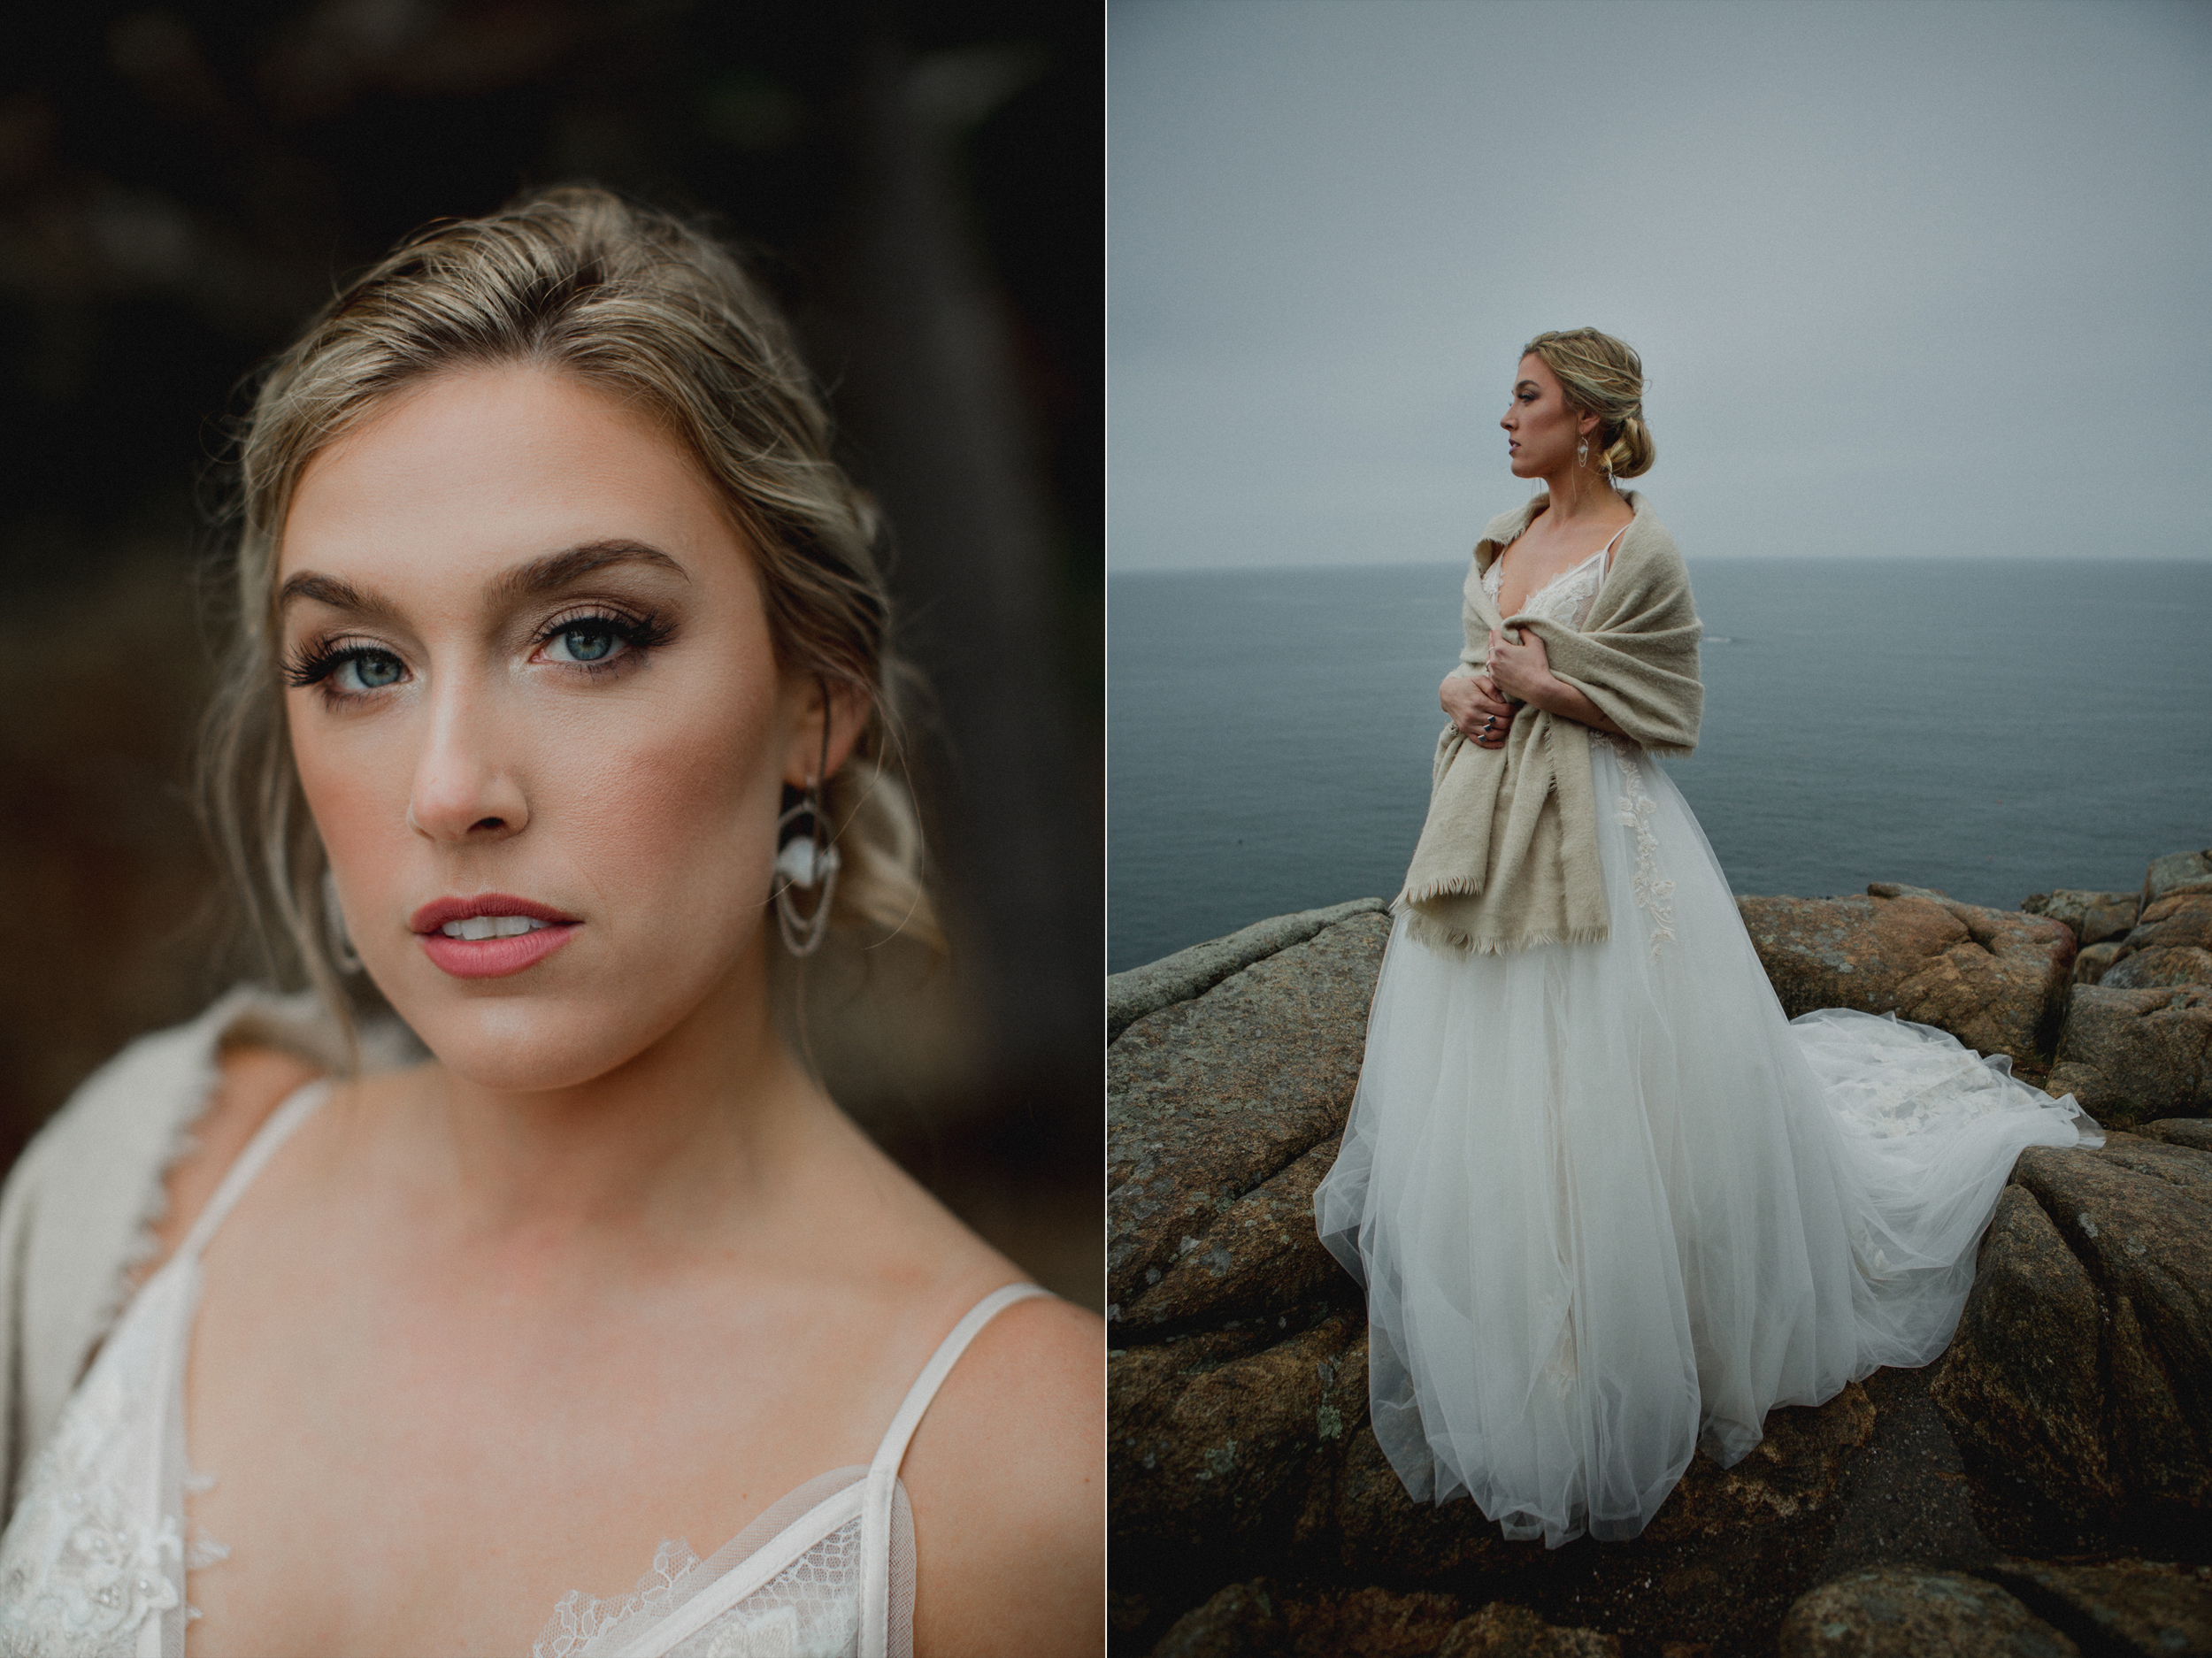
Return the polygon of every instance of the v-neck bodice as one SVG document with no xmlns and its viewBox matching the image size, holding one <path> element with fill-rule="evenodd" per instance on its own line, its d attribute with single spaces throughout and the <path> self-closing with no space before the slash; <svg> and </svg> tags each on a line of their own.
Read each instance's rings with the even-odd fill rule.
<svg viewBox="0 0 2212 1658">
<path fill-rule="evenodd" d="M 1605 546 L 1569 569 L 1555 575 L 1530 594 L 1512 614 L 1541 618 L 1579 631 L 1604 583 L 1608 557 L 1626 530 L 1625 525 Z M 1501 604 L 1504 556 L 1502 551 L 1483 575 L 1483 586 L 1494 604 Z"/>
<path fill-rule="evenodd" d="M 285 1101 L 249 1142 L 173 1255 L 138 1289 L 65 1407 L 50 1439 L 26 1470 L 20 1501 L 0 1540 L 0 1650 L 30 1658 L 183 1658 L 187 1572 L 217 1565 L 228 1551 L 188 1529 L 183 1500 L 196 1484 L 185 1452 L 184 1375 L 208 1241 L 271 1155 L 327 1096 L 328 1084 L 317 1081 Z M 680 1539 L 664 1542 L 634 1593 L 609 1601 L 572 1591 L 557 1607 L 531 1650 L 536 1658 L 911 1658 L 913 1528 L 899 1469 L 907 1444 L 946 1376 L 973 1338 L 1002 1308 L 1047 1291 L 1015 1283 L 983 1297 L 947 1335 L 910 1389 L 869 1464 L 828 1471 L 788 1493 L 703 1562 Z"/>
</svg>

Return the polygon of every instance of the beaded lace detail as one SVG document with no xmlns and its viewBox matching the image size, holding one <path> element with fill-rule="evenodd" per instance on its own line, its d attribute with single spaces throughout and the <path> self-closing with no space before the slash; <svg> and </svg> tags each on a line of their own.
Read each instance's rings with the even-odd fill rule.
<svg viewBox="0 0 2212 1658">
<path fill-rule="evenodd" d="M 1617 744 L 1600 734 L 1621 767 L 1628 793 L 1617 799 L 1618 822 L 1634 832 L 1637 855 L 1632 889 L 1635 903 L 1650 916 L 1653 925 L 1650 954 L 1655 960 L 1663 945 L 1674 940 L 1672 896 L 1677 884 L 1661 874 L 1655 858 L 1656 840 L 1649 821 L 1657 806 L 1647 791 L 1632 744 Z"/>
<path fill-rule="evenodd" d="M 27 1468 L 22 1501 L 0 1544 L 0 1650 L 11 1654 L 84 1654 L 88 1658 L 127 1658 L 137 1651 L 141 1626 L 178 1608 L 188 1619 L 197 1615 L 183 1603 L 184 1574 L 223 1559 L 227 1550 L 204 1539 L 188 1541 L 181 1516 L 149 1488 L 163 1465 L 157 1432 L 158 1418 L 133 1386 L 162 1370 L 157 1347 L 167 1319 L 155 1316 L 119 1327 L 65 1411 L 53 1437 Z M 169 1277 L 146 1286 L 157 1301 L 172 1301 L 192 1286 Z M 187 1479 L 186 1489 L 205 1485 L 205 1480 Z"/>
</svg>

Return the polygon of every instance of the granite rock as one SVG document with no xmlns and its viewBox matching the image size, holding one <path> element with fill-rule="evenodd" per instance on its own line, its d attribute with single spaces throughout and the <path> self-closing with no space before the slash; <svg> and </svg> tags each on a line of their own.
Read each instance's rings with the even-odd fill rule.
<svg viewBox="0 0 2212 1658">
<path fill-rule="evenodd" d="M 1983 1572 L 2054 1623 L 2079 1630 L 2083 1643 L 2093 1650 L 2118 1648 L 2140 1658 L 2181 1658 L 2212 1654 L 2212 1569 L 2122 1559 L 2094 1566 L 2010 1561 L 1998 1562 Z"/>
<path fill-rule="evenodd" d="M 1322 1246 L 1314 1228 L 1313 1191 L 1335 1161 L 1338 1147 L 1333 1134 L 1208 1219 L 1201 1216 L 1198 1232 L 1186 1235 L 1156 1284 L 1128 1283 L 1128 1299 L 1115 1303 L 1116 1339 L 1134 1345 L 1185 1328 L 1272 1317 L 1352 1290 L 1340 1267 Z"/>
<path fill-rule="evenodd" d="M 2103 1421 L 2105 1391 L 2101 1366 L 2102 1309 L 2091 1278 L 2032 1194 L 2019 1186 L 2008 1186 L 1981 1247 L 1973 1288 L 1954 1339 L 1933 1375 L 1931 1392 L 1961 1446 L 2011 1471 L 2065 1508 L 2106 1514 L 2116 1508 L 2123 1494 L 2113 1480 Z"/>
<path fill-rule="evenodd" d="M 2212 1120 L 2202 1118 L 2162 1119 L 2142 1125 L 2139 1132 L 2145 1138 L 2201 1151 L 2212 1152 Z"/>
<path fill-rule="evenodd" d="M 1782 1623 L 1777 1646 L 1778 1658 L 2077 1658 L 2080 1648 L 2000 1587 L 1962 1574 L 1888 1565 L 1850 1574 L 1816 1588 L 1794 1603 Z"/>
<path fill-rule="evenodd" d="M 2099 978 L 2098 983 L 2112 988 L 2132 989 L 2212 984 L 2212 949 L 2194 947 L 2161 948 L 2155 947 L 2125 953 Z"/>
<path fill-rule="evenodd" d="M 2052 1502 L 2099 1518 L 2204 1523 L 2212 1507 L 2212 1153 L 2116 1132 L 2102 1150 L 2031 1148 L 2022 1155 L 1984 1247 L 1967 1309 L 1932 1391 L 1962 1449 L 2026 1481 Z"/>
<path fill-rule="evenodd" d="M 2212 982 L 2212 892 L 2185 890 L 2167 894 L 2145 906 L 2136 925 L 2120 940 L 2114 963 L 2104 970 L 2097 982 L 2121 988 Z"/>
<path fill-rule="evenodd" d="M 1663 1505 L 1643 1535 L 1656 1543 L 1696 1541 L 1718 1544 L 1757 1528 L 1819 1510 L 1835 1495 L 1848 1454 L 1863 1447 L 1873 1433 L 1876 1413 L 1862 1386 L 1855 1382 L 1820 1407 L 1782 1407 L 1768 1413 L 1762 1442 L 1732 1468 L 1724 1469 L 1703 1454 L 1694 1457 L 1671 1497 Z"/>
<path fill-rule="evenodd" d="M 1278 1593 L 1271 1581 L 1262 1578 L 1227 1585 L 1178 1620 L 1152 1650 L 1152 1658 L 1275 1658 L 1289 1649 L 1289 1629 L 1280 1615 Z"/>
<path fill-rule="evenodd" d="M 1325 928 L 1358 913 L 1387 913 L 1388 902 L 1379 898 L 1366 898 L 1262 920 L 1220 939 L 1205 941 L 1139 967 L 1109 976 L 1107 983 L 1107 1022 L 1110 1044 L 1139 1017 L 1180 1002 L 1192 1000 L 1246 966 L 1309 939 Z"/>
<path fill-rule="evenodd" d="M 2212 893 L 2212 848 L 2200 851 L 2171 854 L 2154 859 L 2148 867 L 2140 902 L 2146 910 L 2159 899 L 2170 894 L 2191 893 Z"/>
<path fill-rule="evenodd" d="M 1344 1569 L 1356 1577 L 1386 1575 L 1435 1582 L 1463 1580 L 1473 1574 L 1509 1572 L 1531 1555 L 1529 1547 L 1510 1544 L 1471 1501 L 1461 1501 L 1440 1506 L 1411 1499 L 1384 1455 L 1370 1426 L 1363 1422 L 1351 1439 L 1335 1476 L 1328 1531 Z"/>
<path fill-rule="evenodd" d="M 1790 1017 L 1832 1006 L 1888 1014 L 1944 1029 L 1981 1053 L 2004 1053 L 2021 1060 L 2048 1051 L 2058 1029 L 2076 952 L 2074 935 L 2065 925 L 2042 917 L 1963 904 L 1927 890 L 1875 882 L 1864 898 L 1740 897 L 1739 909 L 1770 980 Z"/>
<path fill-rule="evenodd" d="M 2117 988 L 2101 985 L 2077 986 L 2069 1001 L 2047 1086 L 2053 1094 L 2072 1093 L 2083 1108 L 2101 1123 L 2124 1125 L 2162 1117 L 2212 1114 L 2212 986 Z"/>
<path fill-rule="evenodd" d="M 1423 1591 L 1402 1593 L 1373 1586 L 1325 1589 L 1291 1595 L 1267 1577 L 1229 1585 L 1178 1620 L 1152 1650 L 1151 1658 L 1336 1658 L 1337 1654 L 1368 1658 L 1434 1658 L 1456 1629 L 1466 1624 L 1463 1602 L 1449 1593 Z M 1582 1648 L 1532 1648 L 1528 1652 L 1578 1656 Z M 1477 1651 L 1515 1652 L 1520 1648 L 1473 1648 Z M 1596 1647 L 1594 1653 L 1609 1654 L 1618 1648 Z"/>
<path fill-rule="evenodd" d="M 2021 904 L 2022 910 L 2062 922 L 2073 931 L 2080 946 L 2085 948 L 2124 934 L 2135 924 L 2139 905 L 2139 893 L 2113 893 L 2062 889 L 2045 894 L 2036 894 Z"/>
<path fill-rule="evenodd" d="M 1294 1654 L 1305 1658 L 1432 1658 L 1466 1610 L 1464 1603 L 1455 1595 L 1437 1591 L 1397 1592 L 1369 1586 L 1320 1593 L 1294 1603 L 1288 1610 Z"/>
<path fill-rule="evenodd" d="M 1227 1332 L 1114 1351 L 1108 1360 L 1108 1463 L 1115 1547 L 1149 1552 L 1225 1554 L 1286 1545 L 1317 1481 L 1325 1482 L 1347 1438 L 1363 1422 L 1367 1403 L 1364 1317 L 1338 1311 L 1304 1330 L 1265 1346 L 1273 1331 Z"/>
<path fill-rule="evenodd" d="M 2123 953 L 2124 947 L 2119 940 L 2110 940 L 2082 948 L 2078 954 L 2072 973 L 2073 983 L 2077 985 L 2100 983 L 2104 974 Z"/>
<path fill-rule="evenodd" d="M 2192 887 L 2166 894 L 2144 905 L 2135 924 L 2125 935 L 2131 948 L 2147 948 L 2154 944 L 2212 945 L 2212 893 Z"/>
<path fill-rule="evenodd" d="M 1132 1308 L 1186 1255 L 1208 1257 L 1248 1232 L 1253 1209 L 1237 1217 L 1217 1242 L 1213 1232 L 1246 1195 L 1342 1131 L 1361 1064 L 1368 1009 L 1390 924 L 1383 913 L 1358 913 L 1232 975 L 1195 1000 L 1169 1006 L 1134 1020 L 1108 1050 L 1108 1299 L 1113 1308 Z"/>
<path fill-rule="evenodd" d="M 1526 1608 L 1494 1601 L 1450 1628 L 1435 1658 L 1618 1658 L 1623 1647 L 1618 1637 L 1586 1628 L 1556 1628 Z"/>
</svg>

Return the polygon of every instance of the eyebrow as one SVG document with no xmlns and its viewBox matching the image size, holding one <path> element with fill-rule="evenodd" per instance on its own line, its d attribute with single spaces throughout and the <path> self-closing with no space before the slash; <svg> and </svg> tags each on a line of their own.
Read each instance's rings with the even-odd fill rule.
<svg viewBox="0 0 2212 1658">
<path fill-rule="evenodd" d="M 1542 388 L 1532 380 L 1525 379 L 1517 382 L 1514 388 L 1517 392 L 1525 389 L 1540 392 Z"/>
<path fill-rule="evenodd" d="M 687 580 L 687 574 L 674 558 L 647 543 L 618 539 L 588 543 L 535 559 L 518 566 L 501 578 L 495 588 L 502 597 L 530 597 L 557 590 L 600 570 L 625 564 L 637 564 L 668 570 Z"/>
<path fill-rule="evenodd" d="M 529 561 L 504 573 L 495 585 L 495 595 L 507 599 L 535 596 L 563 588 L 592 573 L 618 564 L 634 564 L 669 570 L 688 580 L 680 564 L 670 556 L 643 542 L 616 539 L 587 543 Z M 280 613 L 297 600 L 311 600 L 357 615 L 389 621 L 397 619 L 397 607 L 388 599 L 368 592 L 340 578 L 309 572 L 298 573 L 285 582 L 277 597 Z"/>
</svg>

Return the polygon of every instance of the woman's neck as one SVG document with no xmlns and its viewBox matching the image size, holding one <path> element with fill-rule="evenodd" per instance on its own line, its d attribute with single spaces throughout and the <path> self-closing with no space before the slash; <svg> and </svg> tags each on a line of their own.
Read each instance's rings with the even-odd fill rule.
<svg viewBox="0 0 2212 1658">
<path fill-rule="evenodd" d="M 488 1233 L 531 1234 L 544 1241 L 607 1228 L 649 1237 L 696 1236 L 770 1208 L 795 1163 L 823 1140 L 856 1135 L 787 1050 L 772 1027 L 764 949 L 749 952 L 730 977 L 672 1030 L 615 1070 L 573 1086 L 531 1093 L 491 1091 L 436 1064 L 423 1068 L 400 1121 L 427 1175 L 443 1185 L 472 1227 Z"/>
<path fill-rule="evenodd" d="M 1557 526 L 1617 518 L 1619 509 L 1626 504 L 1608 477 L 1574 460 L 1543 477 L 1550 497 L 1547 511 Z"/>
</svg>

